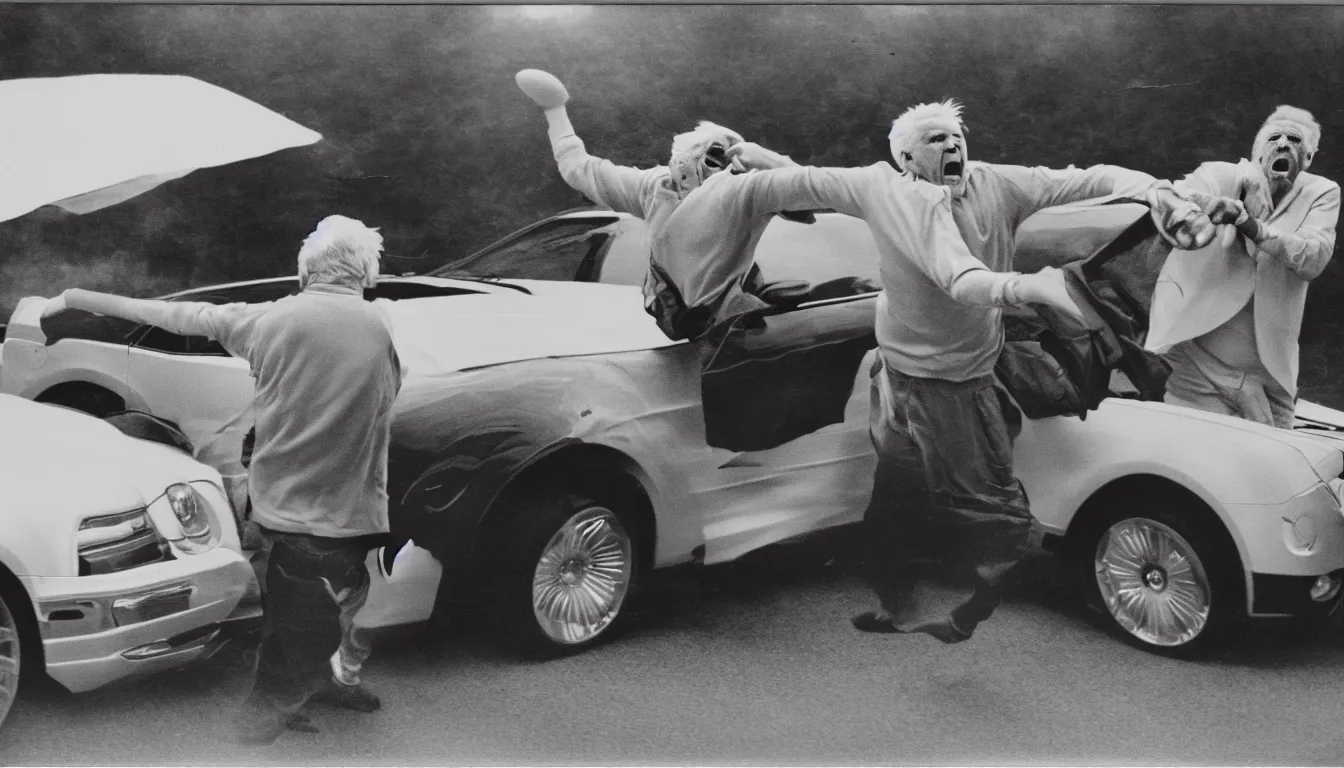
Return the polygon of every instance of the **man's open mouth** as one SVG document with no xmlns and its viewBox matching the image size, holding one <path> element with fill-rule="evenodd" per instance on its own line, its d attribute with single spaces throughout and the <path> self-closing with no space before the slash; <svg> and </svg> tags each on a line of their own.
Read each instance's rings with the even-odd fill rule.
<svg viewBox="0 0 1344 768">
<path fill-rule="evenodd" d="M 944 178 L 953 177 L 960 177 L 962 174 L 962 163 L 959 161 L 951 161 L 944 165 L 943 174 Z"/>
<path fill-rule="evenodd" d="M 1288 158 L 1284 157 L 1280 157 L 1273 161 L 1271 168 L 1274 172 L 1286 173 L 1290 170 L 1291 164 Z"/>
</svg>

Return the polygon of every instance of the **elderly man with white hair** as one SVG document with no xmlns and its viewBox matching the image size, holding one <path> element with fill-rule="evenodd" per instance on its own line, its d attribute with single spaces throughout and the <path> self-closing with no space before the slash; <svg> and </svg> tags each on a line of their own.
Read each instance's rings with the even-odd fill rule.
<svg viewBox="0 0 1344 768">
<path fill-rule="evenodd" d="M 516 82 L 526 95 L 543 108 L 555 161 L 565 182 L 597 204 L 645 219 L 649 233 L 649 268 L 644 287 L 645 307 L 671 339 L 697 339 L 719 320 L 770 305 L 746 290 L 745 283 L 752 269 L 755 245 L 768 222 L 768 217 L 752 223 L 745 242 L 710 236 L 700 239 L 702 250 L 679 248 L 669 240 L 667 223 L 676 209 L 708 180 L 733 166 L 728 149 L 743 142 L 741 134 L 709 121 L 700 121 L 694 130 L 674 136 L 668 164 L 645 169 L 618 165 L 589 153 L 573 128 L 565 106 L 570 97 L 564 85 L 551 74 L 530 68 L 517 73 Z M 737 225 L 728 211 L 713 205 L 701 207 L 696 227 L 711 234 Z M 787 159 L 770 152 L 750 156 L 758 168 L 773 168 L 777 159 L 788 165 Z"/>
<path fill-rule="evenodd" d="M 403 377 L 388 315 L 362 293 L 376 281 L 383 236 L 357 220 L 330 215 L 305 239 L 298 255 L 299 293 L 273 302 L 225 304 L 144 300 L 71 288 L 50 302 L 44 315 L 70 308 L 109 315 L 154 325 L 176 333 L 212 337 L 234 356 L 248 360 L 255 380 L 256 440 L 248 475 L 254 521 L 261 529 L 265 567 L 261 574 L 265 612 L 253 686 L 236 722 L 240 741 L 269 743 L 287 728 L 315 730 L 299 708 L 314 697 L 364 712 L 379 708 L 379 699 L 359 683 L 359 671 L 370 650 L 367 640 L 352 621 L 368 595 L 369 577 L 365 564 L 372 537 L 389 532 L 386 476 L 392 407 Z"/>
<path fill-rule="evenodd" d="M 1005 345 L 1002 307 L 1038 303 L 1080 317 L 1060 270 L 1051 267 L 1029 276 L 1012 272 L 1016 229 L 1028 216 L 1047 207 L 1110 194 L 1147 199 L 1162 230 L 1183 247 L 1200 247 L 1213 237 L 1215 227 L 1201 209 L 1149 175 L 1112 166 L 1060 170 L 968 162 L 961 107 L 952 101 L 915 105 L 894 121 L 889 140 L 897 169 L 884 162 L 861 168 L 777 168 L 708 183 L 735 187 L 739 215 L 750 216 L 783 209 L 831 208 L 866 220 L 878 246 L 883 291 L 878 300 L 876 326 L 880 365 L 873 371 L 871 433 L 879 458 L 872 498 L 865 516 L 868 576 L 882 602 L 880 610 L 854 617 L 857 629 L 876 632 L 925 632 L 947 643 L 965 641 L 999 604 L 1004 575 L 1024 555 L 1033 523 L 1026 496 L 1013 471 L 1012 445 L 1022 414 L 993 375 L 996 362 Z M 758 167 L 770 152 L 745 142 L 728 150 L 730 158 Z M 931 588 L 935 581 L 949 582 L 952 591 Z"/>
<path fill-rule="evenodd" d="M 1298 341 L 1309 282 L 1321 274 L 1332 257 L 1340 205 L 1340 185 L 1307 171 L 1319 148 L 1321 128 L 1308 111 L 1287 105 L 1276 108 L 1256 133 L 1250 160 L 1205 162 L 1176 186 L 1190 196 L 1233 199 L 1238 214 L 1226 235 L 1198 252 L 1166 260 L 1155 291 L 1147 347 L 1162 353 L 1174 370 L 1167 384 L 1166 402 L 1285 428 L 1293 425 L 1299 366 Z"/>
</svg>

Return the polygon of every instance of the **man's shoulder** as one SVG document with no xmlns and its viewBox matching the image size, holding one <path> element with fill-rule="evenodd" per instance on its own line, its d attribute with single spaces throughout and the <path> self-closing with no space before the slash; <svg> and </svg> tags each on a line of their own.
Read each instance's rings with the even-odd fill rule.
<svg viewBox="0 0 1344 768">
<path fill-rule="evenodd" d="M 1332 180 L 1322 176 L 1304 171 L 1298 176 L 1305 190 L 1314 197 L 1320 197 L 1332 191 L 1338 192 L 1340 188 L 1339 184 Z"/>
</svg>

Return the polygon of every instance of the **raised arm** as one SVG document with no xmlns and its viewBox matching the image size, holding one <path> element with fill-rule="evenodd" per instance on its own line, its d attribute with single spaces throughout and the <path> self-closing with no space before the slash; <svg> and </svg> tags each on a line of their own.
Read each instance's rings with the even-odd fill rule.
<svg viewBox="0 0 1344 768">
<path fill-rule="evenodd" d="M 154 325 L 179 334 L 206 336 L 218 341 L 233 355 L 246 358 L 248 354 L 247 343 L 249 326 L 264 313 L 269 304 L 254 304 L 238 303 L 216 305 L 205 302 L 175 302 L 131 298 L 118 295 L 78 289 L 68 289 L 50 302 L 43 313 L 44 317 L 67 308 L 117 317 L 136 322 Z"/>
<path fill-rule="evenodd" d="M 525 94 L 542 108 L 548 124 L 548 135 L 557 167 L 567 184 L 600 205 L 640 217 L 645 217 L 643 201 L 666 173 L 664 168 L 641 169 L 617 165 L 608 160 L 590 155 L 575 131 L 565 108 L 569 93 L 555 76 L 538 70 L 521 70 L 516 76 L 516 81 Z"/>
<path fill-rule="evenodd" d="M 875 173 L 871 168 L 827 168 L 792 165 L 792 161 L 778 155 L 778 167 L 734 176 L 723 181 L 736 187 L 736 200 L 744 215 L 756 217 L 792 210 L 800 211 L 830 209 L 859 218 L 863 218 L 863 189 L 871 183 Z M 743 157 L 749 167 L 768 167 Z"/>
<path fill-rule="evenodd" d="M 889 241 L 899 253 L 884 257 L 911 258 L 930 279 L 960 303 L 987 307 L 1036 303 L 1048 304 L 1080 320 L 1083 314 L 1066 290 L 1062 271 L 1051 268 L 1032 275 L 994 273 L 967 248 L 952 215 L 948 189 L 883 173 L 880 165 L 865 168 L 829 168 L 797 167 L 751 173 L 738 178 L 744 203 L 752 215 L 768 214 L 783 208 L 829 208 L 866 220 L 878 242 Z"/>
<path fill-rule="evenodd" d="M 1081 170 L 1072 166 L 1062 169 L 995 164 L 991 167 L 995 172 L 1008 180 L 1017 191 L 1019 222 L 1044 208 L 1110 195 L 1119 195 L 1142 199 L 1157 180 L 1148 174 L 1111 165 L 1095 165 Z"/>
<path fill-rule="evenodd" d="M 1014 189 L 1013 225 L 1017 226 L 1034 213 L 1045 208 L 1105 196 L 1123 196 L 1145 201 L 1149 205 L 1154 222 L 1167 240 L 1175 247 L 1188 250 L 1202 248 L 1213 239 L 1217 230 L 1202 207 L 1183 198 L 1168 181 L 1156 179 L 1148 174 L 1112 165 L 1095 165 L 1085 169 L 1074 168 L 1056 169 L 995 164 L 990 166 L 993 172 L 1007 180 Z"/>
</svg>

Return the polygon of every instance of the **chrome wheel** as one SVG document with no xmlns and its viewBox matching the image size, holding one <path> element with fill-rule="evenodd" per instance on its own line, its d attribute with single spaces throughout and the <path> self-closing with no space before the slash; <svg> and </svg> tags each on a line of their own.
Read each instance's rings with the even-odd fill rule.
<svg viewBox="0 0 1344 768">
<path fill-rule="evenodd" d="M 20 641 L 17 621 L 3 597 L 0 597 L 0 724 L 4 721 L 17 695 L 21 668 Z"/>
<path fill-rule="evenodd" d="M 547 636 L 558 643 L 571 645 L 587 642 L 603 632 L 617 618 L 631 581 L 633 569 L 633 547 L 630 537 L 615 515 L 605 507 L 591 506 L 570 517 L 550 539 L 543 549 L 534 573 L 532 591 L 533 611 L 539 626 Z"/>
<path fill-rule="evenodd" d="M 1209 579 L 1195 548 L 1174 529 L 1160 522 L 1144 518 L 1129 518 L 1116 523 L 1104 533 L 1097 545 L 1094 561 L 1096 579 L 1102 599 L 1115 621 L 1134 637 L 1156 646 L 1173 647 L 1190 643 L 1203 631 L 1208 622 L 1212 598 Z"/>
</svg>

